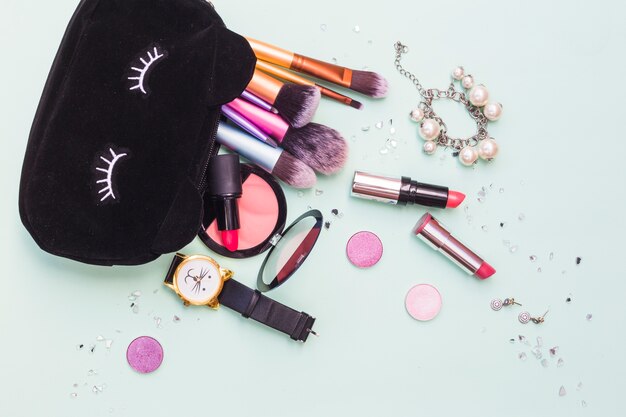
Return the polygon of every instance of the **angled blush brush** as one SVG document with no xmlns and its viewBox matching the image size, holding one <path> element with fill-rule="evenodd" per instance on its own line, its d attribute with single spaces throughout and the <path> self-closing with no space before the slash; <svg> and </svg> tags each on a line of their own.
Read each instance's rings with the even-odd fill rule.
<svg viewBox="0 0 626 417">
<path fill-rule="evenodd" d="M 246 89 L 250 92 L 276 108 L 280 114 L 294 126 L 299 127 L 303 126 L 311 121 L 319 105 L 321 93 L 315 86 L 306 86 L 284 83 L 256 69 L 252 78 Z"/>
<path fill-rule="evenodd" d="M 280 148 L 274 148 L 264 144 L 248 134 L 224 123 L 220 123 L 218 129 L 216 138 L 218 142 L 244 157 L 291 186 L 297 188 L 310 188 L 314 186 L 316 182 L 316 176 L 312 169 L 303 162 L 297 159 L 286 151 Z"/>
<path fill-rule="evenodd" d="M 376 73 L 368 71 L 363 71 L 355 70 L 311 58 L 250 38 L 246 38 L 250 44 L 257 58 L 295 71 L 304 73 L 312 76 L 353 90 L 372 97 L 378 98 L 386 96 L 388 88 L 387 82 L 383 77 Z"/>
<path fill-rule="evenodd" d="M 236 99 L 226 105 L 242 116 L 265 133 L 278 141 L 280 146 L 318 172 L 328 175 L 339 171 L 345 164 L 348 154 L 348 145 L 339 132 L 326 126 L 315 123 L 310 123 L 300 128 L 292 127 L 278 115 L 266 111 L 240 99 Z"/>
<path fill-rule="evenodd" d="M 350 97 L 346 96 L 327 88 L 301 76 L 277 66 L 257 59 L 256 68 L 264 72 L 293 83 L 300 85 L 309 85 L 317 87 L 322 95 L 357 109 L 361 109 L 363 107 L 362 103 L 355 100 Z"/>
</svg>

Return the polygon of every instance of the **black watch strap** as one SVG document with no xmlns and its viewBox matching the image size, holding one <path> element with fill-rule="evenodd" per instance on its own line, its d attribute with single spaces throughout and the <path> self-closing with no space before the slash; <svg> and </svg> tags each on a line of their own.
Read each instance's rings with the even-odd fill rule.
<svg viewBox="0 0 626 417">
<path fill-rule="evenodd" d="M 218 297 L 219 303 L 240 313 L 246 318 L 251 318 L 257 321 L 289 335 L 293 340 L 305 342 L 310 333 L 314 333 L 312 329 L 315 319 L 306 313 L 297 311 L 265 296 L 260 291 L 252 289 L 232 279 L 225 281 L 221 292 Z M 174 258 L 167 273 L 165 281 L 166 284 L 173 284 L 174 274 L 179 264 L 185 259 L 185 255 L 177 253 Z"/>
<path fill-rule="evenodd" d="M 267 297 L 257 290 L 254 290 L 232 279 L 225 282 L 218 299 L 221 304 L 238 312 L 247 318 L 251 318 L 257 321 L 289 335 L 293 340 L 305 342 L 310 333 L 314 333 L 312 329 L 315 319 L 306 313 L 297 311 Z"/>
</svg>

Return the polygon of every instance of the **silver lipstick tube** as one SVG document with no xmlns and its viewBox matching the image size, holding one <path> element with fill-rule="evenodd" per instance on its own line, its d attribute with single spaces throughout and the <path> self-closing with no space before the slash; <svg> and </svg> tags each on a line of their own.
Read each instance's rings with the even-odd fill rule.
<svg viewBox="0 0 626 417">
<path fill-rule="evenodd" d="M 390 178 L 366 173 L 359 171 L 355 171 L 352 187 L 352 196 L 381 202 L 389 204 L 397 204 L 400 197 L 402 183 L 400 179 Z"/>
<path fill-rule="evenodd" d="M 413 231 L 421 240 L 425 242 L 434 249 L 442 253 L 469 274 L 475 274 L 485 261 L 448 232 L 430 213 L 427 213 L 419 219 Z"/>
</svg>

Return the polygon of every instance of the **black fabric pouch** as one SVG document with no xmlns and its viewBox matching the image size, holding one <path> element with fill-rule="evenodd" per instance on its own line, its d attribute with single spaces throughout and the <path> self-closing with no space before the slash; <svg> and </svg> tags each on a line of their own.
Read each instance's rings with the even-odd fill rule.
<svg viewBox="0 0 626 417">
<path fill-rule="evenodd" d="M 221 105 L 240 95 L 252 77 L 256 58 L 244 38 L 228 30 L 210 3 L 203 0 L 82 0 L 70 21 L 49 75 L 32 127 L 23 164 L 19 201 L 21 220 L 41 248 L 53 254 L 92 264 L 109 265 L 130 265 L 148 262 L 162 254 L 179 250 L 193 239 L 201 225 L 204 176 L 210 157 L 217 152 L 215 138 Z"/>
</svg>

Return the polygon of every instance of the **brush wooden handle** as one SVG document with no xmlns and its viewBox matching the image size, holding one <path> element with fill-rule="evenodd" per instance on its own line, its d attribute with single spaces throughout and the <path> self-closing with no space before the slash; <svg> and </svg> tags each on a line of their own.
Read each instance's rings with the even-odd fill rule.
<svg viewBox="0 0 626 417">
<path fill-rule="evenodd" d="M 250 38 L 246 38 L 258 59 L 313 76 L 320 79 L 339 85 L 346 88 L 350 88 L 352 80 L 352 70 L 344 67 L 318 60 L 291 52 L 267 43 Z"/>
<path fill-rule="evenodd" d="M 293 59 L 294 53 L 275 46 L 252 38 L 246 37 L 246 39 L 249 43 L 255 54 L 258 58 L 286 68 L 290 68 Z"/>
<path fill-rule="evenodd" d="M 256 66 L 257 69 L 282 79 L 296 84 L 302 85 L 317 86 L 314 82 L 308 79 L 293 73 L 283 68 L 273 65 L 270 63 L 257 59 Z"/>
<path fill-rule="evenodd" d="M 246 89 L 270 104 L 274 104 L 274 103 L 284 84 L 280 81 L 258 70 L 255 70 L 254 74 Z"/>
<path fill-rule="evenodd" d="M 325 96 L 347 105 L 351 105 L 353 99 L 318 84 L 304 77 L 302 77 L 287 70 L 267 62 L 257 59 L 256 68 L 277 77 L 296 84 L 314 86 L 320 90 L 321 94 Z"/>
</svg>

